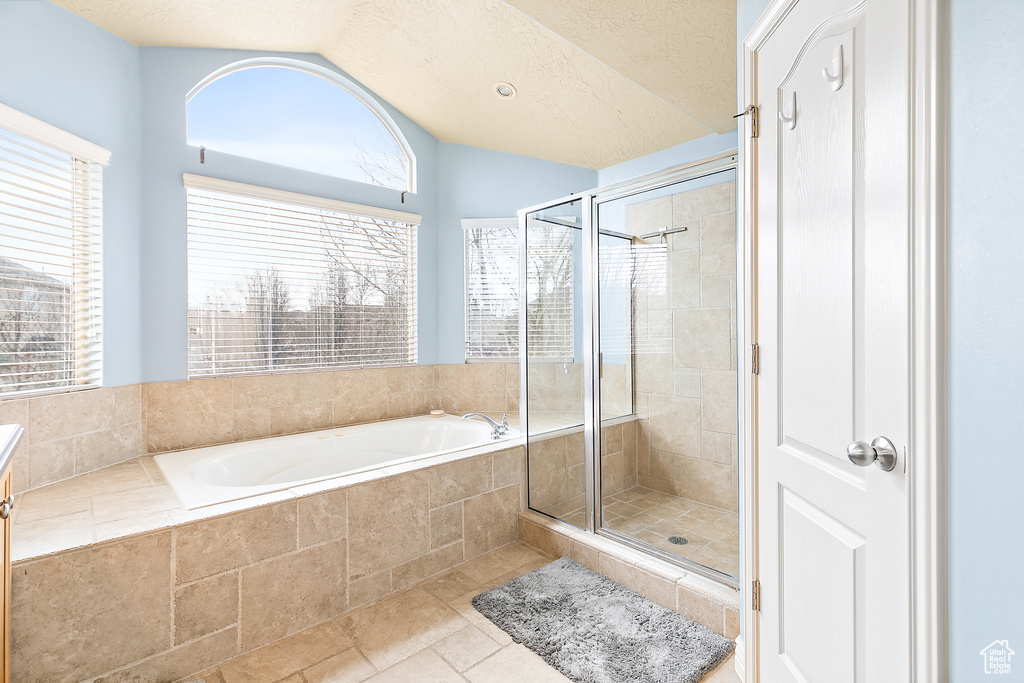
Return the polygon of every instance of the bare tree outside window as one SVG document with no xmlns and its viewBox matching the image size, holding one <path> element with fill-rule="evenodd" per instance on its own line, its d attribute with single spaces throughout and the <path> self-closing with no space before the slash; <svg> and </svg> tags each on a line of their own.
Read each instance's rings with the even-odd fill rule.
<svg viewBox="0 0 1024 683">
<path fill-rule="evenodd" d="M 189 314 L 189 376 L 324 368 L 412 364 L 416 358 L 415 275 L 415 225 L 375 217 L 190 189 Z"/>
<path fill-rule="evenodd" d="M 527 303 L 527 333 L 531 339 L 530 350 L 534 357 L 572 362 L 574 356 L 573 269 L 574 263 L 573 228 L 539 224 L 531 227 L 527 244 L 527 276 L 530 281 L 528 290 L 533 296 Z"/>
<path fill-rule="evenodd" d="M 101 336 L 101 293 L 100 236 L 102 228 L 102 164 L 80 158 L 73 153 L 0 127 L 0 396 L 23 395 L 100 384 L 102 371 Z"/>
<path fill-rule="evenodd" d="M 518 224 L 509 225 L 512 219 L 464 220 L 466 285 L 466 326 L 467 360 L 504 360 L 517 358 L 519 353 L 520 269 Z M 531 225 L 527 245 L 527 273 L 530 297 L 527 303 L 527 321 L 531 352 L 535 357 L 569 362 L 573 359 L 574 311 L 574 248 L 573 244 L 575 229 L 553 224 L 536 223 Z"/>
<path fill-rule="evenodd" d="M 248 277 L 246 300 L 246 312 L 254 320 L 255 332 L 254 343 L 262 365 L 269 367 L 275 367 L 286 363 L 288 355 L 295 350 L 295 345 L 291 339 L 294 325 L 287 318 L 292 305 L 288 284 L 275 266 L 263 271 L 255 271 Z"/>
<path fill-rule="evenodd" d="M 9 259 L 0 257 L 0 387 L 68 386 L 74 378 L 71 296 L 70 286 L 44 273 Z"/>
<path fill-rule="evenodd" d="M 407 352 L 409 336 L 415 329 L 410 323 L 410 276 L 408 227 L 377 219 L 366 219 L 355 225 L 335 216 L 323 215 L 321 231 L 324 256 L 327 266 L 324 291 L 329 294 L 326 311 L 330 317 L 333 362 L 340 364 L 356 363 L 361 358 L 364 364 L 377 365 L 386 364 L 395 357 Z"/>
<path fill-rule="evenodd" d="M 517 230 L 510 226 L 501 225 L 496 221 L 494 225 L 472 225 L 464 222 L 465 242 L 466 296 L 466 355 L 469 360 L 507 360 L 517 358 L 519 346 L 519 262 Z"/>
</svg>

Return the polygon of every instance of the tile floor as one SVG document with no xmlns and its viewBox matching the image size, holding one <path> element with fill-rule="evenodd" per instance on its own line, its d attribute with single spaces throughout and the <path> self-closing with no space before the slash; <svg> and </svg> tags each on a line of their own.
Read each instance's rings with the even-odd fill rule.
<svg viewBox="0 0 1024 683">
<path fill-rule="evenodd" d="M 195 675 L 210 683 L 346 683 L 364 681 L 371 683 L 553 683 L 570 681 L 531 651 L 519 644 L 474 609 L 470 601 L 475 595 L 554 560 L 519 542 L 502 547 L 398 593 L 359 607 L 335 618 Z M 738 683 L 731 657 L 705 678 L 703 683 Z"/>
<path fill-rule="evenodd" d="M 603 517 L 605 526 L 656 547 L 689 559 L 732 576 L 738 576 L 738 513 L 713 507 L 681 497 L 637 486 L 621 492 L 604 497 Z M 581 508 L 567 515 L 562 519 L 578 526 L 584 526 L 584 512 Z M 667 541 L 671 536 L 681 536 L 687 539 L 687 544 L 679 545 Z"/>
</svg>

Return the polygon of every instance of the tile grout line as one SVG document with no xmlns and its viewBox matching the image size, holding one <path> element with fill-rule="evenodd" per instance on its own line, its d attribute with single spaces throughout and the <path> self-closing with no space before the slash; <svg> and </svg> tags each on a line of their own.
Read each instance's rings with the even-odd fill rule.
<svg viewBox="0 0 1024 683">
<path fill-rule="evenodd" d="M 170 612 L 169 619 L 170 624 L 169 633 L 169 638 L 170 642 L 169 649 L 174 647 L 176 633 L 175 614 L 176 556 L 176 545 L 177 534 L 176 530 L 172 529 L 169 535 L 169 585 L 169 608 Z"/>
<path fill-rule="evenodd" d="M 175 650 L 178 650 L 193 644 L 205 638 L 222 633 L 230 629 L 232 625 L 230 625 L 205 635 L 194 638 L 165 650 L 145 656 L 141 659 L 122 665 L 102 673 L 94 675 L 84 679 L 83 683 L 88 682 L 95 683 L 113 674 L 125 671 L 165 655 Z M 219 667 L 218 663 L 215 667 Z"/>
<path fill-rule="evenodd" d="M 343 504 L 345 508 L 345 525 L 344 536 L 346 544 L 345 551 L 345 607 L 347 612 L 351 607 L 352 595 L 351 585 L 352 581 L 351 576 L 351 551 L 350 520 L 349 489 L 344 489 Z"/>
<path fill-rule="evenodd" d="M 352 649 L 355 649 L 363 658 L 376 672 L 381 673 L 381 670 L 377 669 L 375 665 L 366 657 L 364 652 L 359 648 L 354 639 L 347 630 L 339 626 L 344 634 L 352 640 L 353 644 Z M 445 607 L 455 615 L 463 619 L 467 618 L 459 612 L 452 604 L 452 600 L 442 600 L 436 596 L 432 596 L 441 606 Z M 396 592 L 392 595 L 386 599 L 390 599 L 398 596 L 398 595 L 418 586 L 424 589 L 424 585 L 433 577 L 428 577 L 419 581 L 405 589 Z M 323 621 L 318 624 L 310 626 L 302 630 L 304 631 L 321 626 L 326 623 L 335 620 L 342 615 L 336 615 L 338 616 Z M 519 542 L 515 542 L 507 545 L 515 545 L 523 548 L 532 552 L 536 555 L 536 551 L 532 548 L 526 545 Z M 525 562 L 519 564 L 508 572 L 507 573 L 518 572 L 519 576 L 522 572 L 517 571 L 530 562 Z M 247 655 L 266 647 L 270 646 L 273 643 L 267 643 L 259 648 L 255 648 L 255 649 L 247 653 L 241 653 L 239 656 Z M 418 651 L 409 656 L 412 656 L 423 650 L 433 648 L 433 645 L 436 645 L 436 642 L 422 648 Z M 406 657 L 387 668 L 389 669 L 396 666 L 409 657 Z M 288 638 L 297 634 L 290 634 L 290 636 L 286 636 L 273 642 L 279 642 Z M 328 655 L 322 660 L 317 661 L 324 661 L 332 656 L 340 653 L 333 653 Z M 470 593 L 475 592 L 480 589 L 479 586 L 474 588 L 469 591 Z M 308 666 L 303 669 L 297 672 L 290 674 L 289 677 L 296 673 L 300 673 L 305 670 L 309 668 Z M 476 628 L 470 620 L 467 625 L 467 626 Z M 499 652 L 503 646 L 498 643 L 494 643 L 499 646 Z M 448 568 L 450 569 L 439 572 L 439 574 L 443 573 L 452 569 L 453 568 Z M 490 641 L 494 639 L 484 634 Z M 341 651 L 342 652 L 346 651 L 351 648 L 347 648 Z M 425 591 L 429 594 L 432 595 L 429 591 Z M 545 557 L 544 555 L 540 555 L 541 557 Z M 217 667 L 221 666 L 218 663 Z M 463 562 L 458 564 L 464 564 Z M 315 665 L 315 663 L 311 665 L 309 666 Z M 472 665 L 476 667 L 476 664 Z M 503 547 L 508 547 L 506 546 L 500 546 Z M 455 596 L 458 597 L 463 597 L 461 596 Z M 442 660 L 444 659 L 442 656 Z M 457 674 L 460 672 L 456 672 Z"/>
</svg>

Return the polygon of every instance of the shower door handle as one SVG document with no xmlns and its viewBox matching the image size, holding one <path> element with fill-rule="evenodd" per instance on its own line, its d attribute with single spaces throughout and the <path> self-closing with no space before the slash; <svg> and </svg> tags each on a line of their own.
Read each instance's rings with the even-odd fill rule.
<svg viewBox="0 0 1024 683">
<path fill-rule="evenodd" d="M 599 379 L 603 379 L 603 352 L 598 352 L 599 370 Z"/>
<path fill-rule="evenodd" d="M 848 446 L 847 453 L 848 458 L 853 464 L 864 467 L 873 463 L 884 471 L 890 471 L 895 468 L 897 457 L 897 452 L 894 445 L 887 437 L 878 436 L 870 444 L 860 441 L 855 441 Z"/>
</svg>

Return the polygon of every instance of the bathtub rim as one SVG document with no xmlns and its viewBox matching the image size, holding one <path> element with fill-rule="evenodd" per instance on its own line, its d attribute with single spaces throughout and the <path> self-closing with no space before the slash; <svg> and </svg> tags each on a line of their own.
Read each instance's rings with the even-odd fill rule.
<svg viewBox="0 0 1024 683">
<path fill-rule="evenodd" d="M 198 481 L 179 482 L 189 476 L 198 464 L 207 459 L 242 452 L 245 448 L 277 440 L 299 443 L 316 441 L 342 431 L 351 432 L 386 431 L 388 423 L 413 422 L 431 425 L 438 417 L 428 415 L 415 415 L 340 427 L 332 427 L 293 434 L 273 436 L 162 453 L 152 455 L 154 463 L 182 506 L 190 512 L 213 506 L 284 491 L 303 491 L 306 487 L 320 483 L 380 470 L 405 471 L 397 469 L 415 461 L 449 455 L 454 455 L 497 444 L 509 443 L 521 438 L 518 427 L 511 428 L 513 435 L 484 443 L 429 453 L 411 455 L 359 468 L 340 474 L 332 474 L 279 484 L 261 484 L 246 486 L 224 486 Z M 461 421 L 461 416 L 449 413 L 441 417 L 448 423 Z M 211 502 L 203 502 L 219 491 L 218 499 Z M 180 491 L 174 482 L 185 484 L 186 491 Z M 173 458 L 186 458 L 184 463 L 172 463 Z M 161 464 L 162 460 L 168 463 L 168 470 Z"/>
<path fill-rule="evenodd" d="M 503 440 L 439 455 L 425 456 L 417 460 L 397 466 L 384 468 L 323 480 L 292 489 L 287 489 L 189 510 L 181 508 L 179 518 L 147 528 L 140 528 L 99 541 L 78 543 L 46 552 L 11 559 L 14 568 L 50 558 L 94 548 L 119 543 L 125 540 L 173 530 L 192 524 L 228 517 L 255 509 L 308 498 L 327 492 L 354 487 L 370 482 L 466 459 L 524 447 L 521 457 L 525 459 L 525 437 L 521 435 L 512 439 Z M 139 462 L 150 461 L 149 467 L 157 468 L 153 458 L 154 454 L 148 454 L 124 462 Z M 87 476 L 108 468 L 102 468 L 81 476 Z M 124 465 L 123 461 L 107 467 Z M 525 475 L 525 465 L 521 476 Z"/>
</svg>

